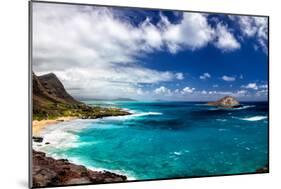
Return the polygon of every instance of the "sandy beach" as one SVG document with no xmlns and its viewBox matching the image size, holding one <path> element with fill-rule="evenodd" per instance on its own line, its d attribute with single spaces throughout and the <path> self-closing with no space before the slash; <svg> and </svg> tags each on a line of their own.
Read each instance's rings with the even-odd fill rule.
<svg viewBox="0 0 281 189">
<path fill-rule="evenodd" d="M 78 118 L 76 117 L 72 117 L 68 116 L 70 117 L 61 117 L 54 119 L 43 120 L 37 121 L 39 120 L 33 120 L 32 123 L 32 130 L 33 136 L 40 136 L 40 134 L 41 130 L 51 124 L 53 124 L 61 122 L 73 120 Z"/>
</svg>

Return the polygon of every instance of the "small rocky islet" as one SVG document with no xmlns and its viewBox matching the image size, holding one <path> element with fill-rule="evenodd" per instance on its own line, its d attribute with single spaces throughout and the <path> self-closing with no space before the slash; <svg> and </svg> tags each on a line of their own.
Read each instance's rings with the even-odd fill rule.
<svg viewBox="0 0 281 189">
<path fill-rule="evenodd" d="M 239 108 L 243 106 L 239 103 L 239 101 L 238 100 L 231 96 L 226 96 L 216 101 L 210 102 L 207 103 L 207 105 L 211 106 L 215 106 L 221 108 L 228 108 L 226 109 Z"/>
</svg>

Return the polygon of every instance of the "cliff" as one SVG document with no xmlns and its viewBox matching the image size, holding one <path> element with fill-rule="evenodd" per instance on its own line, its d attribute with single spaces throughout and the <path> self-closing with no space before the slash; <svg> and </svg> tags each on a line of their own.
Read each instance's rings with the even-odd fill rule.
<svg viewBox="0 0 281 189">
<path fill-rule="evenodd" d="M 109 116 L 128 115 L 131 113 L 115 108 L 107 108 L 95 107 L 89 106 L 73 98 L 65 89 L 63 85 L 60 81 L 55 74 L 51 73 L 37 77 L 33 72 L 33 98 L 33 120 L 49 119 L 64 116 L 72 116 L 81 118 L 86 119 L 90 118 L 94 119 Z"/>
<path fill-rule="evenodd" d="M 126 176 L 120 175 L 106 171 L 100 172 L 102 171 L 93 171 L 88 169 L 84 166 L 71 163 L 65 159 L 61 159 L 57 160 L 47 156 L 42 152 L 38 152 L 33 150 L 33 167 L 32 172 L 33 178 L 32 183 L 33 181 L 33 187 L 57 186 L 66 185 L 85 184 L 96 183 L 94 184 L 100 183 L 117 182 L 126 181 Z"/>
</svg>

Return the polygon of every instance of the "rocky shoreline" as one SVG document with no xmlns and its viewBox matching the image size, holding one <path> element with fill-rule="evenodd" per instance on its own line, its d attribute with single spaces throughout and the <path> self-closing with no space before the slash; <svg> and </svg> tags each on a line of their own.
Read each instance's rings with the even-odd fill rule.
<svg viewBox="0 0 281 189">
<path fill-rule="evenodd" d="M 106 171 L 95 171 L 88 169 L 82 165 L 78 165 L 71 163 L 66 159 L 59 159 L 57 160 L 51 157 L 47 157 L 45 153 L 33 150 L 32 155 L 33 168 L 32 169 L 32 177 L 33 187 L 56 186 L 68 185 L 83 184 L 93 184 L 119 182 L 126 181 L 128 177 L 121 175 Z"/>
</svg>

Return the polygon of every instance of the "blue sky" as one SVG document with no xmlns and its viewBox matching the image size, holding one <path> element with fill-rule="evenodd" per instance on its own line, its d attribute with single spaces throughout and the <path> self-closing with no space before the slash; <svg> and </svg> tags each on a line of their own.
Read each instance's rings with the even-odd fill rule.
<svg viewBox="0 0 281 189">
<path fill-rule="evenodd" d="M 231 15 L 180 12 L 176 11 L 161 11 L 138 9 L 100 7 L 88 6 L 80 6 L 56 4 L 33 3 L 33 22 L 34 50 L 33 70 L 39 75 L 53 71 L 62 81 L 69 93 L 78 98 L 95 98 L 108 99 L 124 97 L 142 100 L 170 100 L 203 101 L 214 100 L 227 95 L 235 96 L 240 100 L 267 100 L 268 84 L 268 77 L 268 26 L 266 17 L 237 16 Z"/>
</svg>

